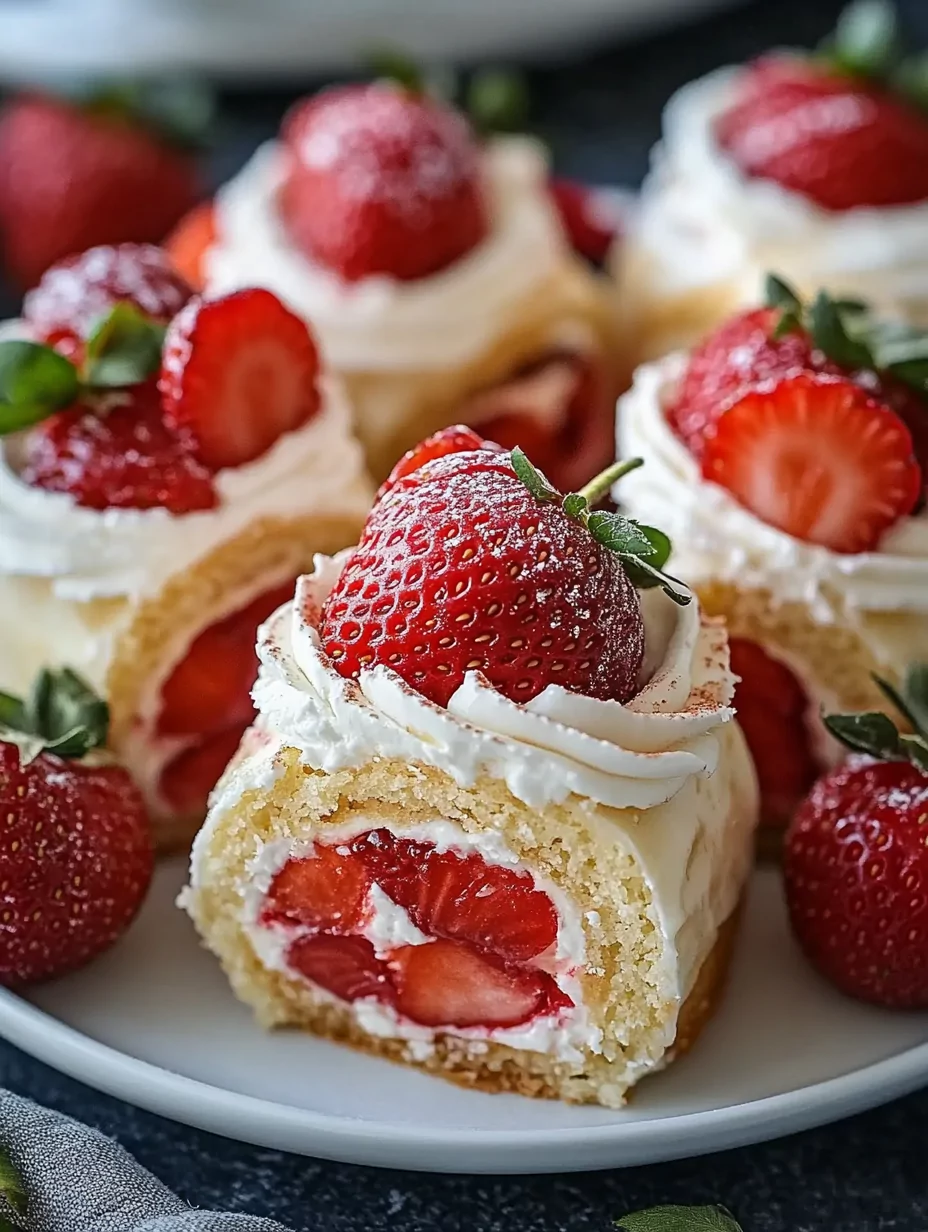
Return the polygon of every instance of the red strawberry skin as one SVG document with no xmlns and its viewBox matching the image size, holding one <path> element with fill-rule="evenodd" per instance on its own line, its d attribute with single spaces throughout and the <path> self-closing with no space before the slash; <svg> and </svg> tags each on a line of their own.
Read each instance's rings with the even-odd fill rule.
<svg viewBox="0 0 928 1232">
<path fill-rule="evenodd" d="M 219 233 L 215 206 L 211 200 L 200 204 L 183 217 L 167 238 L 164 246 L 174 268 L 182 279 L 197 292 L 202 292 L 206 282 L 206 256 L 218 239 Z"/>
<path fill-rule="evenodd" d="M 911 104 L 858 78 L 816 70 L 809 61 L 780 59 L 747 70 L 739 100 L 717 120 L 716 133 L 720 145 L 746 175 L 773 181 L 833 212 L 863 207 L 894 207 L 928 200 L 928 119 Z"/>
<path fill-rule="evenodd" d="M 31 430 L 26 441 L 26 460 L 20 476 L 25 482 L 45 490 L 70 494 L 81 507 L 101 510 L 109 508 L 144 509 L 163 508 L 176 515 L 211 509 L 218 503 L 211 475 L 197 460 L 183 440 L 164 425 L 157 389 L 150 383 L 104 396 L 111 409 L 99 414 L 99 405 L 79 404 L 54 415 Z"/>
<path fill-rule="evenodd" d="M 94 767 L 43 754 L 25 766 L 15 745 L 0 743 L 0 814 L 4 819 L 4 842 L 0 846 L 0 985 L 17 986 L 51 978 L 80 967 L 112 945 L 132 922 L 148 889 L 153 867 L 153 854 L 142 798 L 126 772 L 114 766 Z"/>
<path fill-rule="evenodd" d="M 487 440 L 465 425 L 454 425 L 441 430 L 421 442 L 398 461 L 378 493 L 378 499 L 394 488 L 400 480 L 421 469 L 428 463 L 448 455 L 480 449 L 500 450 L 500 446 Z"/>
<path fill-rule="evenodd" d="M 925 1008 L 928 1004 L 928 848 L 924 839 L 928 812 L 928 777 L 907 762 L 875 762 L 857 755 L 819 780 L 797 813 L 787 836 L 784 867 L 787 899 L 794 933 L 814 966 L 841 991 L 859 999 L 894 1008 Z"/>
<path fill-rule="evenodd" d="M 202 815 L 210 793 L 235 755 L 248 725 L 247 720 L 211 733 L 179 754 L 163 768 L 158 787 L 159 795 L 168 808 L 181 817 Z"/>
<path fill-rule="evenodd" d="M 517 478 L 507 456 L 484 450 L 441 457 L 400 482 L 374 507 L 357 548 L 346 563 L 324 607 L 321 632 L 324 647 L 340 674 L 355 678 L 363 667 L 387 665 L 431 701 L 444 706 L 470 670 L 479 670 L 508 698 L 527 702 L 552 682 L 596 698 L 625 700 L 634 693 L 643 654 L 644 634 L 638 595 L 618 559 L 555 506 L 538 502 Z"/>
<path fill-rule="evenodd" d="M 923 476 L 914 455 L 911 434 L 899 416 L 850 379 L 806 372 L 798 372 L 750 390 L 725 410 L 705 446 L 702 462 L 703 477 L 724 487 L 761 520 L 798 539 L 848 554 L 874 550 L 887 530 L 913 510 L 922 492 Z"/>
<path fill-rule="evenodd" d="M 191 298 L 193 289 L 175 272 L 164 250 L 149 244 L 124 243 L 117 245 L 101 245 L 65 259 L 46 270 L 40 282 L 24 299 L 23 316 L 36 339 L 60 344 L 63 339 L 69 340 L 69 353 L 73 355 L 76 340 L 84 341 L 99 320 L 117 303 L 131 303 L 152 319 L 167 324 Z"/>
<path fill-rule="evenodd" d="M 606 212 L 593 190 L 578 182 L 557 177 L 550 184 L 550 192 L 565 231 L 575 251 L 593 264 L 600 265 L 604 263 L 619 232 L 618 220 L 607 217 Z"/>
<path fill-rule="evenodd" d="M 319 411 L 321 400 L 318 381 L 320 367 L 317 347 L 305 323 L 267 290 L 252 287 L 208 302 L 195 297 L 173 321 L 166 336 L 159 385 L 166 424 L 187 439 L 202 463 L 212 471 L 244 465 L 260 457 L 283 435 L 302 426 Z"/>
<path fill-rule="evenodd" d="M 412 281 L 438 272 L 473 249 L 487 235 L 488 221 L 481 183 L 478 146 L 464 118 L 438 101 L 384 83 L 336 88 L 297 105 L 286 119 L 281 133 L 290 156 L 290 169 L 279 195 L 279 210 L 294 243 L 310 258 L 350 282 L 377 275 Z"/>
<path fill-rule="evenodd" d="M 10 275 L 23 287 L 33 286 L 48 267 L 65 257 L 100 244 L 160 241 L 200 195 L 199 176 L 194 158 L 144 129 L 119 120 L 91 113 L 69 103 L 41 95 L 25 95 L 11 100 L 0 116 L 0 226 L 5 264 Z"/>
</svg>

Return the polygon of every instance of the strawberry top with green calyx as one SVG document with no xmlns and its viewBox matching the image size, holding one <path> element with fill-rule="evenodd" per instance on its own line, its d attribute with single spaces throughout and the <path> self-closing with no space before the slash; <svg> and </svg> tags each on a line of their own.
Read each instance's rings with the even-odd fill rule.
<svg viewBox="0 0 928 1232">
<path fill-rule="evenodd" d="M 928 776 L 928 663 L 918 663 L 910 666 L 905 675 L 901 688 L 882 678 L 874 676 L 875 682 L 890 702 L 902 716 L 912 731 L 901 731 L 888 715 L 880 712 L 824 716 L 823 722 L 834 737 L 854 752 L 866 754 L 880 761 L 908 763 Z"/>
<path fill-rule="evenodd" d="M 518 449 L 511 454 L 483 445 L 443 454 L 444 441 L 432 440 L 410 458 L 373 507 L 358 545 L 347 559 L 322 609 L 320 629 L 321 642 L 336 672 L 352 680 L 379 665 L 396 673 L 421 695 L 444 707 L 474 670 L 511 701 L 525 704 L 551 684 L 597 699 L 624 702 L 636 694 L 646 635 L 636 586 L 662 585 L 677 603 L 688 603 L 691 597 L 661 570 L 670 546 L 659 532 L 594 508 L 618 477 L 637 463 L 613 466 L 581 492 L 562 496 Z"/>
<path fill-rule="evenodd" d="M 159 370 L 166 326 L 149 318 L 131 303 L 118 303 L 99 322 L 86 340 L 83 359 L 79 367 L 49 346 L 26 340 L 0 341 L 0 436 L 26 429 L 75 404 L 109 391 L 143 384 Z"/>
<path fill-rule="evenodd" d="M 42 753 L 53 754 L 61 759 L 80 760 L 106 745 L 109 723 L 109 710 L 107 705 L 72 669 L 63 668 L 56 670 L 46 669 L 40 672 L 28 697 L 24 699 L 0 691 L 0 744 L 13 744 L 19 749 L 22 764 L 29 764 Z"/>
</svg>

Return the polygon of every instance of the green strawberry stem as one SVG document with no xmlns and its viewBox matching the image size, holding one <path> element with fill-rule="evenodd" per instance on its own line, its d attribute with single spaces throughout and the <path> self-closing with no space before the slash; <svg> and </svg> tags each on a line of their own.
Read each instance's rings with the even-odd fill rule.
<svg viewBox="0 0 928 1232">
<path fill-rule="evenodd" d="M 517 447 L 510 454 L 511 463 L 517 476 L 533 496 L 541 502 L 559 504 L 567 517 L 583 526 L 600 545 L 617 554 L 634 585 L 641 590 L 658 586 L 678 605 L 687 605 L 693 597 L 676 579 L 662 571 L 671 553 L 671 540 L 657 528 L 643 525 L 620 514 L 590 508 L 608 493 L 618 479 L 643 465 L 643 459 L 637 458 L 615 463 L 595 478 L 579 492 L 562 495 L 530 461 L 522 450 Z"/>
<path fill-rule="evenodd" d="M 639 457 L 617 462 L 592 479 L 588 484 L 583 487 L 577 495 L 581 496 L 590 507 L 594 506 L 609 493 L 614 484 L 621 478 L 644 465 L 644 459 Z"/>
<path fill-rule="evenodd" d="M 912 732 L 901 732 L 889 716 L 879 711 L 845 715 L 823 715 L 823 721 L 828 730 L 843 744 L 854 751 L 867 754 L 880 760 L 908 762 L 928 775 L 928 663 L 910 664 L 900 689 L 885 679 L 873 676 L 875 683 L 912 728 Z"/>
<path fill-rule="evenodd" d="M 166 326 L 150 318 L 132 303 L 118 303 L 95 325 L 86 341 L 84 361 L 80 369 L 51 347 L 24 340 L 0 341 L 0 436 L 23 430 L 68 407 L 82 396 L 113 388 L 125 388 L 145 381 L 159 369 Z"/>
<path fill-rule="evenodd" d="M 861 79 L 894 92 L 918 108 L 928 109 L 928 62 L 924 53 L 905 56 L 901 27 L 895 7 L 891 0 L 853 0 L 840 16 L 833 34 L 819 49 L 818 57 L 827 71 Z"/>
<path fill-rule="evenodd" d="M 72 669 L 62 668 L 55 670 L 44 669 L 39 673 L 29 697 L 25 699 L 0 691 L 0 742 L 14 744 L 19 748 L 22 762 L 26 765 L 44 751 L 61 757 L 76 760 L 105 745 L 109 726 L 109 708 Z"/>
</svg>

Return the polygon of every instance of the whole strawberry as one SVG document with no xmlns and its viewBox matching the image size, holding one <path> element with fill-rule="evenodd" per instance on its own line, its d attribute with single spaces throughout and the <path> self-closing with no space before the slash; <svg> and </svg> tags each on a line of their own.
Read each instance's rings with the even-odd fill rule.
<svg viewBox="0 0 928 1232">
<path fill-rule="evenodd" d="M 865 1001 L 896 1008 L 928 1007 L 928 847 L 928 664 L 911 668 L 901 694 L 884 682 L 878 682 L 902 710 L 915 734 L 901 734 L 886 714 L 874 713 L 826 718 L 830 731 L 856 752 L 852 758 L 818 780 L 796 814 L 786 839 L 785 860 L 786 895 L 793 929 L 810 962 L 841 991 Z"/>
<path fill-rule="evenodd" d="M 746 175 L 772 181 L 830 211 L 906 205 L 928 200 L 928 126 L 919 60 L 900 60 L 895 18 L 891 7 L 860 0 L 844 13 L 831 45 L 819 57 L 773 54 L 746 69 L 737 100 L 717 121 L 716 133 L 720 146 Z"/>
<path fill-rule="evenodd" d="M 0 985 L 16 986 L 47 979 L 78 968 L 110 947 L 130 925 L 147 892 L 153 870 L 153 853 L 142 797 L 126 771 L 94 752 L 106 744 L 108 709 L 73 672 L 42 672 L 27 702 L 0 693 L 0 808 L 4 821 L 0 846 Z"/>
<path fill-rule="evenodd" d="M 509 699 L 525 703 L 552 683 L 596 698 L 626 701 L 636 690 L 644 646 L 644 632 L 636 585 L 661 584 L 678 602 L 689 602 L 659 570 L 670 551 L 665 536 L 612 513 L 590 511 L 620 475 L 640 462 L 619 463 L 579 492 L 563 498 L 516 448 L 511 455 L 483 447 L 439 456 L 434 439 L 423 446 L 423 464 L 416 470 L 406 458 L 370 514 L 359 544 L 346 564 L 324 607 L 321 632 L 324 647 L 340 673 L 351 678 L 376 665 L 388 666 L 428 699 L 445 706 L 470 670 L 480 672 Z"/>
<path fill-rule="evenodd" d="M 279 206 L 291 238 L 310 257 L 349 282 L 381 274 L 409 281 L 438 272 L 469 252 L 488 232 L 488 220 L 480 175 L 478 146 L 463 116 L 430 96 L 381 81 L 368 85 L 339 87 L 297 105 L 285 121 L 283 135 L 291 166 L 280 191 Z"/>
<path fill-rule="evenodd" d="M 24 288 L 33 285 L 47 268 L 68 255 L 101 244 L 160 241 L 201 194 L 197 164 L 189 148 L 176 142 L 135 101 L 103 95 L 79 103 L 39 93 L 13 97 L 0 115 L 0 224 L 4 261 L 10 275 Z"/>
</svg>

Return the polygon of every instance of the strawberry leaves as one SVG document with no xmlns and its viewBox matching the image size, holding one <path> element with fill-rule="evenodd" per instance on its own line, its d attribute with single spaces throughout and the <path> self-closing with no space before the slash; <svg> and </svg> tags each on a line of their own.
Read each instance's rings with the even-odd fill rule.
<svg viewBox="0 0 928 1232">
<path fill-rule="evenodd" d="M 839 741 L 856 752 L 861 752 L 885 761 L 907 761 L 928 775 L 928 662 L 910 665 L 901 688 L 882 678 L 874 676 L 875 683 L 913 729 L 912 733 L 900 732 L 892 719 L 880 712 L 869 712 L 853 715 L 834 715 L 822 717 L 826 727 Z"/>
<path fill-rule="evenodd" d="M 872 82 L 896 93 L 918 108 L 928 109 L 928 59 L 925 54 L 905 55 L 903 33 L 894 5 L 888 0 L 854 0 L 840 16 L 833 35 L 821 46 L 820 55 L 826 70 Z"/>
<path fill-rule="evenodd" d="M 165 326 L 151 319 L 130 303 L 123 302 L 115 305 L 97 324 L 86 341 L 84 359 L 80 368 L 51 347 L 24 340 L 0 341 L 0 437 L 27 428 L 72 404 L 83 395 L 142 383 L 155 373 L 160 365 Z"/>
<path fill-rule="evenodd" d="M 901 321 L 887 320 L 874 316 L 866 304 L 858 300 L 833 298 L 822 290 L 808 306 L 787 283 L 773 274 L 767 274 L 765 286 L 765 303 L 781 313 L 772 333 L 776 339 L 794 330 L 806 330 L 817 348 L 833 361 L 850 371 L 869 370 L 890 374 L 922 394 L 928 394 L 928 334 Z"/>
<path fill-rule="evenodd" d="M 106 742 L 109 724 L 109 708 L 78 675 L 68 668 L 41 671 L 28 698 L 22 699 L 0 691 L 0 742 L 15 744 L 20 750 L 21 761 L 26 765 L 44 751 L 66 759 L 80 759 L 92 750 L 102 747 Z"/>
<path fill-rule="evenodd" d="M 665 1205 L 628 1214 L 616 1221 L 616 1227 L 627 1232 L 741 1232 L 741 1226 L 725 1207 L 716 1205 L 696 1206 Z"/>
<path fill-rule="evenodd" d="M 0 1232 L 15 1232 L 22 1227 L 20 1220 L 27 1214 L 27 1194 L 22 1181 L 5 1151 L 0 1148 Z"/>
<path fill-rule="evenodd" d="M 665 534 L 656 528 L 643 525 L 618 513 L 592 509 L 622 476 L 643 465 L 643 459 L 637 458 L 617 463 L 593 479 L 581 492 L 562 495 L 530 461 L 522 450 L 517 447 L 510 454 L 511 463 L 517 476 L 533 496 L 541 502 L 560 504 L 566 516 L 584 526 L 596 542 L 618 555 L 628 575 L 637 588 L 644 589 L 660 586 L 668 597 L 681 606 L 687 605 L 693 596 L 675 579 L 662 571 L 671 553 L 671 542 Z"/>
</svg>

